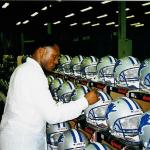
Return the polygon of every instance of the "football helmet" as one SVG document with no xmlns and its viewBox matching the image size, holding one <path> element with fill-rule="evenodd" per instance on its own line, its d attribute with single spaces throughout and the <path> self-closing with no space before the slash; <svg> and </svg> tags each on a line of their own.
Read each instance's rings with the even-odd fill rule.
<svg viewBox="0 0 150 150">
<path fill-rule="evenodd" d="M 103 145 L 98 142 L 93 142 L 89 144 L 85 149 L 86 150 L 111 150 L 105 145 Z"/>
<path fill-rule="evenodd" d="M 53 97 L 56 101 L 58 100 L 57 91 L 60 86 L 61 86 L 62 83 L 63 85 L 63 80 L 61 78 L 57 78 L 53 80 L 50 85 L 50 90 Z"/>
<path fill-rule="evenodd" d="M 127 57 L 122 58 L 118 60 L 117 61 L 114 68 L 114 73 L 115 83 L 117 86 L 131 88 L 131 89 L 135 89 L 139 88 L 139 81 L 138 72 L 140 65 L 140 64 L 139 60 L 131 56 L 127 56 Z"/>
<path fill-rule="evenodd" d="M 115 100 L 115 101 L 110 103 L 107 108 L 106 114 L 106 118 L 107 124 L 108 124 L 112 135 L 113 135 L 118 138 L 120 138 L 124 140 L 128 143 L 131 144 L 129 143 L 135 144 L 139 143 L 138 125 L 138 121 L 141 116 L 143 113 L 139 105 L 133 100 L 127 97 L 122 97 Z"/>
<path fill-rule="evenodd" d="M 86 120 L 89 124 L 90 124 L 95 126 L 102 130 L 103 128 L 104 130 L 108 128 L 105 117 L 105 113 L 109 104 L 110 102 L 111 104 L 112 99 L 108 94 L 103 92 L 99 90 L 98 91 L 99 98 L 98 102 L 94 103 L 96 104 L 90 105 L 89 106 L 86 110 L 85 108 Z"/>
<path fill-rule="evenodd" d="M 63 103 L 67 103 L 71 101 L 71 95 L 73 91 L 75 88 L 75 86 L 72 82 L 68 81 L 66 82 L 65 82 L 62 84 L 60 86 L 57 91 L 57 93 L 59 101 L 62 101 Z"/>
<path fill-rule="evenodd" d="M 115 84 L 114 83 L 114 77 L 113 73 L 115 64 L 116 63 L 116 59 L 114 57 L 110 56 L 104 56 L 106 57 L 102 57 L 98 63 L 96 67 L 97 73 L 97 81 L 99 81 L 103 83 Z"/>
<path fill-rule="evenodd" d="M 62 133 L 70 129 L 70 126 L 68 122 L 61 122 L 63 123 L 53 124 L 47 124 L 47 130 L 46 128 L 47 138 L 47 143 L 50 144 L 49 146 L 54 149 L 56 149 L 58 145 L 58 141 L 59 137 L 63 134 Z"/>
<path fill-rule="evenodd" d="M 81 76 L 82 78 L 91 80 L 91 79 L 95 78 L 96 74 L 96 66 L 98 62 L 98 59 L 96 57 L 92 56 L 84 58 L 81 64 Z"/>
<path fill-rule="evenodd" d="M 140 89 L 149 93 L 150 91 L 150 58 L 146 60 L 142 63 L 141 64 L 140 68 L 139 69 L 139 75 L 140 85 Z"/>
<path fill-rule="evenodd" d="M 81 62 L 83 61 L 83 56 L 82 55 L 78 55 L 78 56 L 73 57 L 71 61 L 71 67 L 70 65 L 71 69 L 71 72 L 73 76 L 77 77 L 81 76 L 80 69 Z"/>
<path fill-rule="evenodd" d="M 59 60 L 59 66 L 58 64 L 59 69 L 58 69 L 60 73 L 70 75 L 70 69 L 71 57 L 67 55 L 61 55 L 60 59 Z"/>
<path fill-rule="evenodd" d="M 50 76 L 47 76 L 49 86 L 51 83 L 54 79 L 55 79 L 52 75 L 48 75 Z"/>
<path fill-rule="evenodd" d="M 139 133 L 140 139 L 142 142 L 144 146 L 145 150 L 150 150 L 150 111 L 146 112 L 145 112 L 140 119 L 139 124 Z"/>
<path fill-rule="evenodd" d="M 83 97 L 84 97 L 84 95 L 90 91 L 88 87 L 84 85 L 82 85 L 78 87 L 74 89 L 74 90 L 71 95 L 71 100 L 74 101 L 75 101 Z"/>
<path fill-rule="evenodd" d="M 64 134 L 60 136 L 58 144 L 58 149 L 61 150 L 84 150 L 84 149 L 89 143 L 89 141 L 85 135 L 80 131 L 74 129 L 70 129 L 72 130 L 69 130 L 63 133 Z"/>
</svg>

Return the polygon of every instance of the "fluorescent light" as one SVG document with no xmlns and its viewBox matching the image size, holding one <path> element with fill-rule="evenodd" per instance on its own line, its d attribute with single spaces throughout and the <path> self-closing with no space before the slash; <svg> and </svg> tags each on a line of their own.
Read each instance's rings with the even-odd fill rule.
<svg viewBox="0 0 150 150">
<path fill-rule="evenodd" d="M 107 17 L 109 15 L 105 14 L 103 15 L 95 17 L 99 19 L 102 18 Z"/>
<path fill-rule="evenodd" d="M 82 25 L 86 25 L 92 23 L 89 21 L 82 23 Z"/>
<path fill-rule="evenodd" d="M 9 5 L 9 3 L 5 3 L 2 7 L 3 8 L 7 8 Z"/>
<path fill-rule="evenodd" d="M 65 18 L 67 18 L 71 17 L 75 15 L 76 14 L 72 13 L 65 16 Z"/>
<path fill-rule="evenodd" d="M 40 10 L 44 10 L 42 11 L 47 10 L 47 6 L 44 7 Z"/>
<path fill-rule="evenodd" d="M 126 7 L 125 11 L 129 11 L 131 9 L 127 8 Z"/>
<path fill-rule="evenodd" d="M 127 8 L 126 7 L 125 11 L 129 11 L 131 9 Z M 116 13 L 119 13 L 119 11 L 116 11 Z"/>
<path fill-rule="evenodd" d="M 106 4 L 112 2 L 112 0 L 106 0 L 102 2 L 100 3 L 102 4 Z"/>
<path fill-rule="evenodd" d="M 143 14 L 150 14 L 150 11 L 146 12 Z"/>
<path fill-rule="evenodd" d="M 143 24 L 137 24 L 139 25 L 135 25 L 135 27 L 141 27 L 145 25 Z"/>
<path fill-rule="evenodd" d="M 116 23 L 114 22 L 110 22 L 105 24 L 107 25 L 105 26 L 113 25 Z"/>
<path fill-rule="evenodd" d="M 100 24 L 101 23 L 98 23 L 90 25 L 94 27 L 95 26 L 99 26 Z"/>
<path fill-rule="evenodd" d="M 135 23 L 129 25 L 133 26 L 138 25 L 141 23 L 139 22 Z"/>
<path fill-rule="evenodd" d="M 115 27 L 119 27 L 118 23 L 117 25 L 116 23 Z"/>
<path fill-rule="evenodd" d="M 126 18 L 128 19 L 136 17 L 133 15 L 128 16 Z"/>
<path fill-rule="evenodd" d="M 22 23 L 25 24 L 26 24 L 30 21 L 28 20 L 26 20 Z"/>
<path fill-rule="evenodd" d="M 90 6 L 86 8 L 79 11 L 84 12 L 92 9 L 94 8 Z"/>
<path fill-rule="evenodd" d="M 20 25 L 22 23 L 20 21 L 16 23 L 16 25 Z"/>
<path fill-rule="evenodd" d="M 33 17 L 39 14 L 37 13 L 39 12 L 33 12 L 35 13 L 31 14 L 31 17 Z"/>
<path fill-rule="evenodd" d="M 61 23 L 61 21 L 57 21 L 53 23 L 55 25 Z"/>
<path fill-rule="evenodd" d="M 49 23 L 45 23 L 44 26 L 47 26 L 48 24 Z"/>
<path fill-rule="evenodd" d="M 74 23 L 70 24 L 70 26 L 74 26 L 78 24 L 77 23 Z"/>
<path fill-rule="evenodd" d="M 150 5 L 150 2 L 145 2 L 147 3 L 143 3 L 142 6 L 146 6 Z"/>
</svg>

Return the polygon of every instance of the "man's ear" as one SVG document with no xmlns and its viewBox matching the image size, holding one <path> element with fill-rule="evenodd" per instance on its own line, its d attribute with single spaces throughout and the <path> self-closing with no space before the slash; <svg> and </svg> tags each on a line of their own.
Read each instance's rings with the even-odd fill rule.
<svg viewBox="0 0 150 150">
<path fill-rule="evenodd" d="M 46 49 L 41 47 L 40 47 L 38 50 L 40 57 L 43 57 L 44 53 L 45 55 Z"/>
</svg>

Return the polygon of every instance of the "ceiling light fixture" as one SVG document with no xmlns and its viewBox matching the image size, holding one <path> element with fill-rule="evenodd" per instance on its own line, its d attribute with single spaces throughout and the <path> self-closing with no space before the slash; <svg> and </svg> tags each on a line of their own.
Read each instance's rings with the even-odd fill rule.
<svg viewBox="0 0 150 150">
<path fill-rule="evenodd" d="M 74 23 L 70 24 L 70 26 L 74 26 L 78 24 L 77 23 Z"/>
<path fill-rule="evenodd" d="M 86 25 L 92 23 L 89 21 L 82 23 L 82 25 Z"/>
<path fill-rule="evenodd" d="M 118 23 L 117 25 L 116 23 L 115 27 L 119 27 Z"/>
<path fill-rule="evenodd" d="M 150 11 L 144 13 L 145 15 L 150 14 Z"/>
<path fill-rule="evenodd" d="M 65 18 L 67 18 L 71 17 L 75 15 L 76 14 L 72 13 L 65 16 Z"/>
<path fill-rule="evenodd" d="M 33 12 L 35 13 L 31 14 L 31 17 L 33 17 L 39 14 L 37 13 L 39 12 Z"/>
<path fill-rule="evenodd" d="M 145 25 L 143 24 L 137 24 L 139 25 L 135 25 L 135 27 L 141 27 Z"/>
<path fill-rule="evenodd" d="M 20 21 L 16 23 L 16 25 L 20 25 L 22 23 Z"/>
<path fill-rule="evenodd" d="M 134 23 L 130 24 L 132 26 L 138 25 L 142 23 L 139 22 Z"/>
<path fill-rule="evenodd" d="M 95 17 L 99 19 L 102 18 L 109 16 L 107 15 L 109 14 L 105 14 L 103 15 Z"/>
<path fill-rule="evenodd" d="M 42 10 L 44 11 L 47 10 L 47 6 L 46 6 L 41 9 Z"/>
<path fill-rule="evenodd" d="M 102 1 L 101 4 L 106 4 L 112 2 L 112 0 L 104 0 L 106 1 Z"/>
<path fill-rule="evenodd" d="M 98 23 L 90 25 L 94 27 L 95 26 L 99 26 L 100 24 L 101 23 Z"/>
<path fill-rule="evenodd" d="M 22 23 L 25 24 L 26 24 L 30 21 L 28 20 L 26 20 Z"/>
<path fill-rule="evenodd" d="M 126 18 L 128 19 L 136 17 L 133 15 L 128 16 Z"/>
<path fill-rule="evenodd" d="M 60 22 L 62 21 L 57 21 L 53 23 L 54 25 L 62 23 Z"/>
<path fill-rule="evenodd" d="M 110 22 L 105 24 L 107 25 L 105 26 L 113 25 L 116 23 L 114 22 Z"/>
<path fill-rule="evenodd" d="M 142 6 L 146 6 L 150 5 L 150 2 L 145 2 L 147 3 L 143 3 Z"/>
<path fill-rule="evenodd" d="M 86 8 L 79 11 L 83 12 L 93 9 L 93 8 L 94 7 L 90 6 Z"/>
<path fill-rule="evenodd" d="M 7 8 L 9 5 L 9 3 L 4 3 L 4 5 L 2 5 L 2 8 Z"/>
</svg>

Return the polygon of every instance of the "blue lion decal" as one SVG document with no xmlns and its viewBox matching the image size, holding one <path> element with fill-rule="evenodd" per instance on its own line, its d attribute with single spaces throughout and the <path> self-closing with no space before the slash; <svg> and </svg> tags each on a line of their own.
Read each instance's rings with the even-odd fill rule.
<svg viewBox="0 0 150 150">
<path fill-rule="evenodd" d="M 109 113 L 117 111 L 115 108 L 117 106 L 113 103 L 110 103 L 108 106 L 106 113 L 106 116 L 105 116 L 108 120 L 108 117 Z"/>
</svg>

